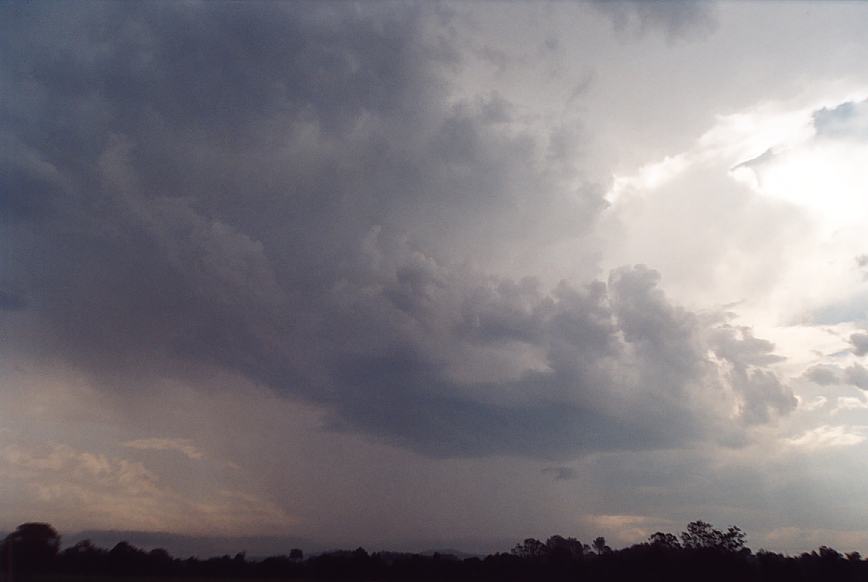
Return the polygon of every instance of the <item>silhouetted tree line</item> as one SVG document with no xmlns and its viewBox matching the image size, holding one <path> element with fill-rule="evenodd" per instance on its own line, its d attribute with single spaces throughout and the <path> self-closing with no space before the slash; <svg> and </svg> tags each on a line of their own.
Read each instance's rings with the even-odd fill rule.
<svg viewBox="0 0 868 582">
<path fill-rule="evenodd" d="M 244 553 L 210 558 L 174 558 L 164 549 L 142 550 L 122 541 L 109 550 L 83 540 L 61 551 L 59 534 L 49 524 L 23 523 L 0 544 L 4 582 L 47 582 L 60 579 L 137 577 L 325 580 L 330 581 L 403 581 L 493 580 L 654 581 L 868 581 L 868 563 L 856 551 L 845 556 L 827 546 L 793 557 L 763 550 L 753 553 L 745 544 L 745 534 L 736 526 L 722 531 L 703 521 L 694 521 L 679 536 L 657 531 L 647 541 L 619 550 L 611 549 L 602 536 L 587 545 L 575 538 L 556 535 L 544 541 L 530 538 L 516 545 L 510 552 L 463 559 L 443 554 L 425 555 L 387 552 L 369 553 L 363 549 L 329 552 L 305 559 L 301 550 L 294 549 L 288 554 L 257 560 L 249 560 Z"/>
</svg>

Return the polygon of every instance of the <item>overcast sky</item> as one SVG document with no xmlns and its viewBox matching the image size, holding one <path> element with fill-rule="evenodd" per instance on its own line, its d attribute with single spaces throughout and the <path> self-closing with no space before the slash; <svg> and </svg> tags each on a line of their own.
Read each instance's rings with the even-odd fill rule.
<svg viewBox="0 0 868 582">
<path fill-rule="evenodd" d="M 231 538 L 251 553 L 275 551 L 274 539 L 291 539 L 308 547 L 503 550 L 518 539 L 562 534 L 626 545 L 699 519 L 746 529 L 750 547 L 794 552 L 826 545 L 868 553 L 868 44 L 868 2 L 267 3 L 45 3 L 4 3 L 0 9 L 0 335 L 0 531 L 26 521 L 48 521 L 67 535 L 84 530 L 117 530 Z"/>
</svg>

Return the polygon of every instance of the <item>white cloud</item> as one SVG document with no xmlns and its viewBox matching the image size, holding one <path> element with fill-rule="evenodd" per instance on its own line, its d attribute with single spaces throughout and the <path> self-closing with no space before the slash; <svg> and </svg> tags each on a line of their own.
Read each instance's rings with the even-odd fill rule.
<svg viewBox="0 0 868 582">
<path fill-rule="evenodd" d="M 865 398 L 841 396 L 843 397 L 837 397 L 835 407 L 832 411 L 833 414 L 840 411 L 853 410 L 868 409 L 868 402 Z"/>
<path fill-rule="evenodd" d="M 824 425 L 807 431 L 799 436 L 787 439 L 786 443 L 791 446 L 808 450 L 818 450 L 830 448 L 855 446 L 864 442 L 868 436 L 868 426 L 838 426 Z"/>
<path fill-rule="evenodd" d="M 823 396 L 815 396 L 812 400 L 808 401 L 800 401 L 798 408 L 805 411 L 813 411 L 821 409 L 827 403 L 828 399 Z"/>
</svg>

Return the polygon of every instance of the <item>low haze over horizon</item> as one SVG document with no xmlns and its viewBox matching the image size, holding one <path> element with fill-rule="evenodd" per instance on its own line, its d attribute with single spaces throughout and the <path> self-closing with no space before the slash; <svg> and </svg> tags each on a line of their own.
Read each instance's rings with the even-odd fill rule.
<svg viewBox="0 0 868 582">
<path fill-rule="evenodd" d="M 0 11 L 0 532 L 30 521 L 49 522 L 66 536 L 117 531 L 204 548 L 245 539 L 249 555 L 269 554 L 289 539 L 307 548 L 507 550 L 516 540 L 560 534 L 625 546 L 698 519 L 745 529 L 749 547 L 796 553 L 823 545 L 868 552 L 868 2 L 555 2 L 3 2 Z"/>
</svg>

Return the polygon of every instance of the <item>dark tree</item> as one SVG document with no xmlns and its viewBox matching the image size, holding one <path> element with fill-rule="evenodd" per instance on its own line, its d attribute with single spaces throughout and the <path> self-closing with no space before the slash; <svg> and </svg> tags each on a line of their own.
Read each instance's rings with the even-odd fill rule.
<svg viewBox="0 0 868 582">
<path fill-rule="evenodd" d="M 607 545 L 604 537 L 601 536 L 594 539 L 592 543 L 592 546 L 598 555 L 606 554 L 611 552 L 611 548 Z"/>
<path fill-rule="evenodd" d="M 622 580 L 656 582 L 863 582 L 868 580 L 868 564 L 856 551 L 845 555 L 827 546 L 793 557 L 762 550 L 753 555 L 745 545 L 745 533 L 733 526 L 722 532 L 704 521 L 694 521 L 681 536 L 683 544 L 671 533 L 655 532 L 647 542 L 620 549 L 610 549 L 602 536 L 594 539 L 593 550 L 576 539 L 553 534 L 544 543 L 531 537 L 513 547 L 512 552 L 465 559 L 439 554 L 433 556 L 387 552 L 370 554 L 360 547 L 354 551 L 340 550 L 305 559 L 300 549 L 288 554 L 248 561 L 244 553 L 207 558 L 176 559 L 163 549 L 146 551 L 121 541 L 110 550 L 98 548 L 86 540 L 58 553 L 59 535 L 47 524 L 23 524 L 0 544 L 15 561 L 14 578 L 16 582 L 49 582 L 53 580 L 126 580 L 143 579 L 176 582 L 251 580 L 308 580 L 312 582 L 437 582 L 447 580 L 463 582 L 617 582 Z"/>
<path fill-rule="evenodd" d="M 60 557 L 65 569 L 72 572 L 86 572 L 93 573 L 102 571 L 104 567 L 105 558 L 108 554 L 107 550 L 95 546 L 91 541 L 86 539 L 78 542 L 72 546 L 65 549 L 60 555 Z"/>
<path fill-rule="evenodd" d="M 511 553 L 516 556 L 527 559 L 543 559 L 547 554 L 547 549 L 545 544 L 538 540 L 533 538 L 527 538 L 522 543 L 518 544 L 512 548 Z"/>
<path fill-rule="evenodd" d="M 745 535 L 740 528 L 731 525 L 725 533 L 716 529 L 710 524 L 701 520 L 688 523 L 687 531 L 682 532 L 681 536 L 684 548 L 691 549 L 703 549 L 730 552 L 739 552 L 745 548 Z"/>
<path fill-rule="evenodd" d="M 576 560 L 582 557 L 584 553 L 584 545 L 577 539 L 572 537 L 566 538 L 559 535 L 549 537 L 545 544 L 548 556 L 551 560 L 560 561 Z"/>
<path fill-rule="evenodd" d="M 58 554 L 60 543 L 60 537 L 57 531 L 49 525 L 44 523 L 26 523 L 18 526 L 15 531 L 9 534 L 3 542 L 3 565 L 5 570 L 12 568 L 19 572 L 28 572 L 44 570 L 50 568 Z"/>
<path fill-rule="evenodd" d="M 657 531 L 649 537 L 649 544 L 655 547 L 673 550 L 681 548 L 681 544 L 678 539 L 674 534 L 661 532 Z"/>
</svg>

